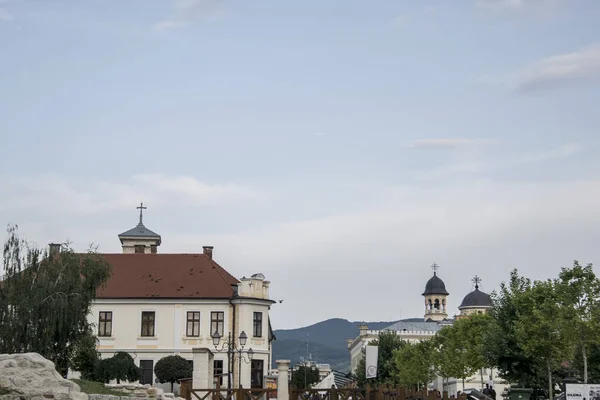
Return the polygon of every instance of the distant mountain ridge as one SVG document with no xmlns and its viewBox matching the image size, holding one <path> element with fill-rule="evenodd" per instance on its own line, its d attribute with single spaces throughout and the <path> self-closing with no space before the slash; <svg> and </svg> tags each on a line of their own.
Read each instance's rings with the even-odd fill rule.
<svg viewBox="0 0 600 400">
<path fill-rule="evenodd" d="M 273 360 L 282 359 L 288 359 L 292 361 L 292 365 L 304 359 L 310 358 L 316 362 L 330 364 L 332 368 L 344 372 L 348 372 L 350 365 L 350 356 L 347 347 L 346 340 L 356 338 L 359 334 L 358 325 L 363 323 L 369 326 L 369 330 L 382 330 L 398 321 L 387 322 L 383 321 L 371 322 L 351 322 L 345 319 L 337 318 L 332 318 L 309 326 L 295 329 L 275 330 L 276 339 L 273 343 Z M 409 320 L 422 321 L 422 319 L 411 319 Z"/>
</svg>

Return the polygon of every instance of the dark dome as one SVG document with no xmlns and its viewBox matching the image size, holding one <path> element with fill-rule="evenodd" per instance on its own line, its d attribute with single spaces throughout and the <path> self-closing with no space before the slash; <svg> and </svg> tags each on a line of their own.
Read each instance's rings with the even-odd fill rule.
<svg viewBox="0 0 600 400">
<path fill-rule="evenodd" d="M 434 276 L 427 282 L 423 296 L 428 295 L 448 295 L 450 294 L 446 291 L 445 284 L 435 273 Z"/>
<path fill-rule="evenodd" d="M 465 296 L 461 304 L 458 309 L 474 307 L 473 308 L 492 308 L 492 301 L 490 297 L 487 293 L 480 291 L 476 286 L 476 289 L 470 293 Z"/>
</svg>

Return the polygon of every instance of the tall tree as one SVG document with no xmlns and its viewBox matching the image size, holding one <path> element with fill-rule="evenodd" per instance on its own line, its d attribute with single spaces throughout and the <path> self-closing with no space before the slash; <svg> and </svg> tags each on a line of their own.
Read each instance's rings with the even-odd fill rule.
<svg viewBox="0 0 600 400">
<path fill-rule="evenodd" d="M 590 346 L 599 342 L 600 336 L 600 281 L 593 272 L 592 263 L 585 266 L 579 265 L 578 261 L 574 261 L 572 268 L 564 268 L 560 271 L 557 287 L 564 306 L 570 320 L 568 326 L 573 334 L 571 335 L 576 345 L 581 352 L 581 357 L 583 369 L 583 379 L 584 383 L 588 383 L 588 350 Z"/>
<path fill-rule="evenodd" d="M 464 344 L 464 348 L 467 354 L 467 358 L 469 366 L 468 370 L 475 372 L 480 371 L 484 368 L 490 366 L 485 356 L 485 349 L 486 345 L 485 341 L 487 332 L 492 324 L 492 317 L 487 314 L 473 314 L 456 321 L 453 327 L 457 331 L 456 334 Z"/>
<path fill-rule="evenodd" d="M 486 332 L 484 352 L 488 364 L 496 367 L 501 377 L 510 382 L 516 382 L 522 387 L 536 387 L 541 384 L 538 363 L 535 358 L 526 355 L 517 338 L 516 327 L 518 305 L 519 299 L 531 286 L 531 281 L 527 278 L 520 276 L 516 269 L 510 272 L 510 281 L 501 283 L 499 292 L 495 292 L 491 294 L 494 307 L 491 311 L 492 321 Z"/>
<path fill-rule="evenodd" d="M 465 379 L 472 375 L 477 369 L 470 358 L 471 352 L 469 349 L 469 342 L 462 335 L 461 329 L 456 325 L 460 322 L 458 321 L 452 326 L 445 326 L 437 333 L 434 339 L 434 347 L 436 351 L 436 368 L 442 377 L 452 377 L 461 379 L 464 387 Z"/>
<path fill-rule="evenodd" d="M 82 254 L 76 253 L 68 245 L 63 245 L 60 252 L 42 251 L 31 246 L 17 234 L 17 227 L 9 226 L 7 230 L 8 236 L 4 246 L 3 273 L 0 289 L 0 353 L 36 352 L 53 361 L 60 372 L 66 375 L 76 344 L 91 331 L 87 318 L 98 288 L 106 282 L 110 275 L 110 266 L 92 249 Z"/>
<path fill-rule="evenodd" d="M 310 388 L 313 384 L 318 383 L 320 378 L 320 373 L 317 367 L 305 365 L 300 365 L 293 371 L 292 375 L 291 382 L 294 387 L 302 389 L 306 389 Z"/>
<path fill-rule="evenodd" d="M 407 386 L 415 387 L 419 388 L 426 387 L 429 382 L 435 378 L 435 370 L 433 366 L 433 343 L 428 340 L 415 343 L 410 343 L 394 351 L 395 372 L 398 383 Z"/>
<path fill-rule="evenodd" d="M 517 310 L 516 333 L 519 344 L 527 356 L 541 360 L 544 364 L 548 381 L 549 399 L 553 400 L 554 394 L 553 371 L 557 369 L 563 361 L 569 360 L 573 353 L 568 327 L 568 315 L 562 305 L 563 301 L 552 280 L 546 281 L 537 281 L 519 297 Z"/>
<path fill-rule="evenodd" d="M 395 365 L 393 357 L 394 350 L 402 348 L 407 343 L 394 331 L 380 331 L 378 337 L 368 344 L 378 347 L 378 363 L 377 378 L 366 380 L 365 359 L 364 349 L 363 356 L 357 365 L 355 372 L 357 382 L 362 388 L 367 384 L 389 383 L 392 384 L 398 383 L 396 374 L 394 373 Z"/>
</svg>

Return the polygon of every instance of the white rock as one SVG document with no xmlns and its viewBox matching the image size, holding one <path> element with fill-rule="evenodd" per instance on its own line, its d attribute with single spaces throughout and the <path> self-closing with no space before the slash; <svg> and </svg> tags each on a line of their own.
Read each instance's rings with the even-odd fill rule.
<svg viewBox="0 0 600 400">
<path fill-rule="evenodd" d="M 20 353 L 18 354 L 0 354 L 0 370 L 2 373 L 0 376 L 0 386 L 6 388 L 15 393 L 20 394 L 27 398 L 40 397 L 53 398 L 59 400 L 88 400 L 87 394 L 81 392 L 79 386 L 73 382 L 65 379 L 56 371 L 54 363 L 46 359 L 37 353 Z"/>
</svg>

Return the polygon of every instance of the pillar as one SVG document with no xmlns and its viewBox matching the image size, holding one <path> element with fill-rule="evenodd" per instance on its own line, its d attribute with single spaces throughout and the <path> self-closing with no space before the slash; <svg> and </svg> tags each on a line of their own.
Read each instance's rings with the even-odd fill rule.
<svg viewBox="0 0 600 400">
<path fill-rule="evenodd" d="M 193 356 L 193 376 L 192 389 L 213 389 L 214 385 L 214 354 L 207 348 L 192 348 Z"/>
<path fill-rule="evenodd" d="M 278 370 L 277 387 L 277 400 L 290 400 L 289 395 L 289 368 L 291 361 L 289 360 L 276 360 Z"/>
</svg>

